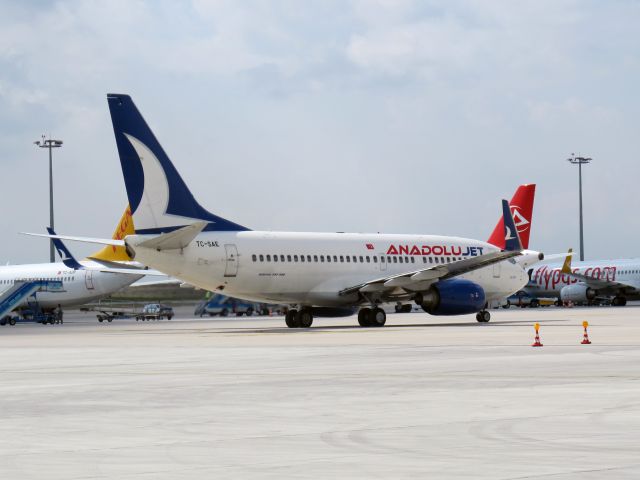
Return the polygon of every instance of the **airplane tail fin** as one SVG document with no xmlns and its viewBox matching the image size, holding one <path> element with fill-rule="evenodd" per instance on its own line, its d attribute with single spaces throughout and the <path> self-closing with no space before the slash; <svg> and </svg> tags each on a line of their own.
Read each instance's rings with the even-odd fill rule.
<svg viewBox="0 0 640 480">
<path fill-rule="evenodd" d="M 107 97 L 128 197 L 134 221 L 135 234 L 151 234 L 166 233 L 199 222 L 208 222 L 205 231 L 243 231 L 247 228 L 208 212 L 196 201 L 135 105 L 130 96 L 121 94 L 108 94 Z"/>
<path fill-rule="evenodd" d="M 562 273 L 572 273 L 571 262 L 572 264 L 572 248 L 570 248 L 563 263 L 563 265 L 561 269 Z"/>
<path fill-rule="evenodd" d="M 529 249 L 529 240 L 531 228 L 536 184 L 525 184 L 519 186 L 509 204 L 513 218 L 523 249 Z M 504 228 L 504 217 L 501 217 L 488 240 L 488 242 L 502 249 L 505 249 Z"/>
<path fill-rule="evenodd" d="M 100 260 L 116 262 L 117 261 L 130 261 L 132 260 L 126 251 L 126 247 L 112 245 L 108 245 L 103 248 L 94 254 L 89 256 L 90 258 Z M 135 234 L 134 225 L 130 207 L 127 206 L 112 236 L 112 239 L 123 240 L 126 236 Z"/>
<path fill-rule="evenodd" d="M 503 234 L 505 246 L 504 246 L 503 250 L 510 251 L 520 251 L 523 249 L 514 219 L 511 212 L 509 203 L 505 200 L 502 200 L 503 214 Z"/>
<path fill-rule="evenodd" d="M 65 266 L 72 269 L 77 270 L 84 268 L 75 258 L 59 238 L 52 238 L 51 240 L 55 247 Z M 49 235 L 56 235 L 55 231 L 49 227 L 46 227 Z"/>
</svg>

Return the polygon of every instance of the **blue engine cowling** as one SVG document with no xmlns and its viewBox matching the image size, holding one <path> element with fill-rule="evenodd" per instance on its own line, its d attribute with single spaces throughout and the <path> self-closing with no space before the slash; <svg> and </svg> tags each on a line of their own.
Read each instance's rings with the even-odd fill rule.
<svg viewBox="0 0 640 480">
<path fill-rule="evenodd" d="M 486 305 L 485 292 L 481 286 L 471 281 L 463 279 L 451 279 L 438 282 L 431 287 L 427 292 L 420 294 L 417 298 L 418 302 L 426 312 L 432 315 L 458 315 L 475 313 L 483 309 Z"/>
</svg>

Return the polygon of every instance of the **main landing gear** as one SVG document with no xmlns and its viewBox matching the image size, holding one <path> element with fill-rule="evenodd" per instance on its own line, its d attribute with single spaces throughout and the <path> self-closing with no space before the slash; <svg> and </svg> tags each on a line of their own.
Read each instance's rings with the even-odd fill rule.
<svg viewBox="0 0 640 480">
<path fill-rule="evenodd" d="M 311 309 L 307 308 L 303 308 L 298 311 L 294 309 L 288 310 L 285 317 L 285 321 L 288 328 L 308 328 L 312 326 L 313 320 L 313 315 Z"/>
<path fill-rule="evenodd" d="M 482 310 L 476 314 L 476 319 L 478 322 L 485 323 L 490 321 L 491 316 L 490 312 L 486 310 Z"/>
<path fill-rule="evenodd" d="M 627 302 L 627 300 L 625 297 L 617 296 L 613 298 L 611 304 L 613 306 L 625 306 Z"/>
<path fill-rule="evenodd" d="M 385 325 L 386 321 L 386 314 L 384 310 L 378 307 L 373 308 L 363 308 L 359 310 L 358 315 L 358 323 L 363 327 L 381 327 Z"/>
</svg>

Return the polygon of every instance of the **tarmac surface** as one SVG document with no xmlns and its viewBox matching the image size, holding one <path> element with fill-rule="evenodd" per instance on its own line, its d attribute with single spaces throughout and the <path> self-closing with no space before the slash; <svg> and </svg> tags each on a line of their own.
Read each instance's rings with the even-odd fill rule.
<svg viewBox="0 0 640 480">
<path fill-rule="evenodd" d="M 386 328 L 359 328 L 355 318 L 317 319 L 310 330 L 287 329 L 282 318 L 192 319 L 187 312 L 172 321 L 142 322 L 120 320 L 100 325 L 90 313 L 67 313 L 64 325 L 47 326 L 32 324 L 0 327 L 0 440 L 0 479 L 68 479 L 343 478 L 567 479 L 640 478 L 640 306 L 560 309 L 556 308 L 495 310 L 489 324 L 478 324 L 473 316 L 444 318 L 418 313 L 388 315 Z M 531 348 L 536 320 L 541 326 L 542 348 Z M 582 320 L 588 320 L 592 345 L 582 345 Z"/>
</svg>

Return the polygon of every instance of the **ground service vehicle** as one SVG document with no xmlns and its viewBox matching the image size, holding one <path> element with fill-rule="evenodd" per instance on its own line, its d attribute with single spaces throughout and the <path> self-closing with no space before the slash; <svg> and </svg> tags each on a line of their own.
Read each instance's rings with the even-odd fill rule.
<svg viewBox="0 0 640 480">
<path fill-rule="evenodd" d="M 157 303 L 145 305 L 141 313 L 135 316 L 137 321 L 154 320 L 161 320 L 165 318 L 170 321 L 173 318 L 174 314 L 172 307 L 164 305 Z"/>
</svg>

